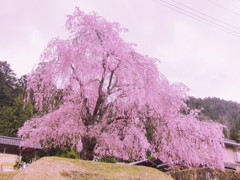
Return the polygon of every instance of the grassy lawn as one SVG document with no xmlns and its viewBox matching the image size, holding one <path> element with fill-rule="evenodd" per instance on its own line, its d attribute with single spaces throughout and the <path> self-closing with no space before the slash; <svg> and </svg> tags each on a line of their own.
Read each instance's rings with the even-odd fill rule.
<svg viewBox="0 0 240 180">
<path fill-rule="evenodd" d="M 173 180 L 171 177 L 164 173 L 157 170 L 157 169 L 140 166 L 132 166 L 124 164 L 116 164 L 99 162 L 87 161 L 71 159 L 55 157 L 45 157 L 37 161 L 32 164 L 26 169 L 14 172 L 0 172 L 0 180 L 63 180 L 76 180 L 80 179 L 85 180 L 131 180 Z"/>
</svg>

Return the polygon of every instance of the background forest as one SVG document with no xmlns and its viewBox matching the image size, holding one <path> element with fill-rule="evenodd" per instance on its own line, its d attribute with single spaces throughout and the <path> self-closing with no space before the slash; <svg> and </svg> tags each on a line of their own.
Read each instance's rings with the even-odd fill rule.
<svg viewBox="0 0 240 180">
<path fill-rule="evenodd" d="M 199 120 L 206 119 L 210 119 L 218 122 L 225 125 L 226 127 L 224 133 L 225 137 L 240 142 L 240 135 L 239 137 L 240 131 L 240 104 L 236 102 L 223 100 L 215 97 L 211 98 L 210 97 L 202 99 L 200 98 L 190 97 L 188 101 L 187 102 L 188 106 L 192 109 L 202 109 Z"/>
</svg>

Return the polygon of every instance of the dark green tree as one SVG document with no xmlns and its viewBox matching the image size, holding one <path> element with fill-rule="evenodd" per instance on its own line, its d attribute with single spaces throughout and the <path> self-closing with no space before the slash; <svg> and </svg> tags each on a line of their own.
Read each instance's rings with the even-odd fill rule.
<svg viewBox="0 0 240 180">
<path fill-rule="evenodd" d="M 10 65 L 5 61 L 0 61 L 0 135 L 11 136 L 16 136 L 17 134 L 18 128 L 20 128 L 26 120 L 30 119 L 33 115 L 33 109 L 32 102 L 30 101 L 26 104 L 24 104 L 24 98 L 26 79 L 24 75 L 21 79 L 17 79 L 16 75 L 10 67 Z"/>
<path fill-rule="evenodd" d="M 2 108 L 10 105 L 14 102 L 14 98 L 18 96 L 18 93 L 20 89 L 18 85 L 19 85 L 17 80 L 16 75 L 10 67 L 10 65 L 5 61 L 0 61 L 0 108 Z"/>
<path fill-rule="evenodd" d="M 240 133 L 237 127 L 235 126 L 234 126 L 230 129 L 229 138 L 238 142 L 240 142 Z"/>
</svg>

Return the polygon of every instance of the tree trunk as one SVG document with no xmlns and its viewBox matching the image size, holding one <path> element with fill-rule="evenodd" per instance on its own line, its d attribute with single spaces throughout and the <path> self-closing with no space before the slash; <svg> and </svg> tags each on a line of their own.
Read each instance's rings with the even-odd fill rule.
<svg viewBox="0 0 240 180">
<path fill-rule="evenodd" d="M 94 137 L 84 136 L 82 139 L 83 149 L 81 153 L 80 154 L 80 158 L 84 160 L 92 160 L 93 158 L 93 150 L 96 144 L 96 138 Z"/>
</svg>

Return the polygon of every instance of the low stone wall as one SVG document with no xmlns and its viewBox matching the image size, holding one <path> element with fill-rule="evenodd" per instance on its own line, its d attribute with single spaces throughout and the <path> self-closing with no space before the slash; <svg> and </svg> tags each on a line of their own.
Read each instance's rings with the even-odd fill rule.
<svg viewBox="0 0 240 180">
<path fill-rule="evenodd" d="M 170 172 L 168 173 L 176 180 L 240 180 L 240 173 L 236 171 L 232 170 L 225 170 L 225 172 L 219 170 L 215 170 L 207 168 L 197 168 L 195 169 L 191 169 L 178 171 Z"/>
</svg>

